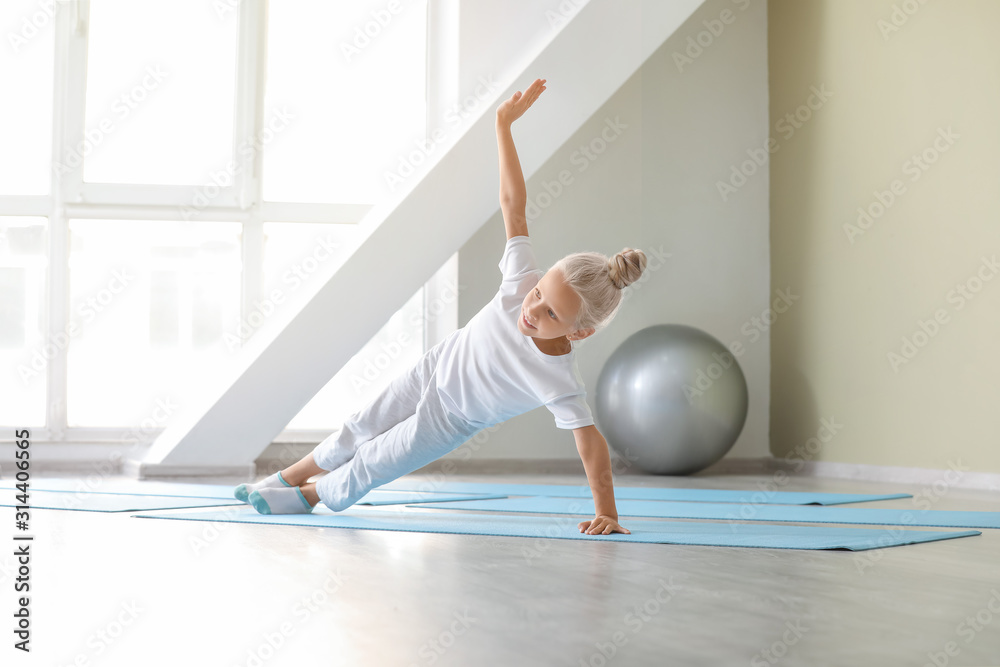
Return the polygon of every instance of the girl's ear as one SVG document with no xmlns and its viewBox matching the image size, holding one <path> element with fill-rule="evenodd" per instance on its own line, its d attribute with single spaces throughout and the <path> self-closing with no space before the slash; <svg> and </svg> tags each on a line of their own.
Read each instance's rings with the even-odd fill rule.
<svg viewBox="0 0 1000 667">
<path fill-rule="evenodd" d="M 581 340 L 586 338 L 590 336 L 595 333 L 595 328 L 586 328 L 588 329 L 578 330 L 570 333 L 566 336 L 570 340 Z"/>
</svg>

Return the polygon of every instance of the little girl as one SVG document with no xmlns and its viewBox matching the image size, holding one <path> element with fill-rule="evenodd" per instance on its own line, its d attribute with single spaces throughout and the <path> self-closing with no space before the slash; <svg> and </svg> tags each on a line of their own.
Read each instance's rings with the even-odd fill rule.
<svg viewBox="0 0 1000 667">
<path fill-rule="evenodd" d="M 370 490 L 424 466 L 462 445 L 481 430 L 543 405 L 553 413 L 557 428 L 572 429 L 594 498 L 596 518 L 580 522 L 579 531 L 591 534 L 630 533 L 618 523 L 608 445 L 594 424 L 571 342 L 585 339 L 612 321 L 621 303 L 621 290 L 639 278 L 647 263 L 643 251 L 627 249 L 610 259 L 598 253 L 574 253 L 563 258 L 544 274 L 538 269 L 528 235 L 525 186 L 510 127 L 534 102 L 545 88 L 545 80 L 537 79 L 522 94 L 519 90 L 496 109 L 500 175 L 500 202 L 508 240 L 500 264 L 502 280 L 498 293 L 469 323 L 427 351 L 412 369 L 397 378 L 369 405 L 351 416 L 340 431 L 330 436 L 300 461 L 256 484 L 240 484 L 233 495 L 263 514 L 308 513 L 319 501 L 335 512 L 349 508 Z M 331 471 L 314 482 L 307 480 L 325 471 Z"/>
</svg>

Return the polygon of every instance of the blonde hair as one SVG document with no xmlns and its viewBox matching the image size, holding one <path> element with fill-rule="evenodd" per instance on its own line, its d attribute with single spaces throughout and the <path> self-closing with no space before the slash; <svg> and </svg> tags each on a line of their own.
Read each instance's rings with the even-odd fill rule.
<svg viewBox="0 0 1000 667">
<path fill-rule="evenodd" d="M 593 327 L 596 332 L 609 324 L 620 308 L 623 289 L 640 278 L 646 266 L 647 258 L 643 251 L 625 247 L 623 251 L 610 258 L 600 253 L 592 252 L 583 252 L 567 255 L 552 266 L 561 272 L 565 281 L 580 296 L 581 304 L 573 329 L 580 330 Z"/>
</svg>

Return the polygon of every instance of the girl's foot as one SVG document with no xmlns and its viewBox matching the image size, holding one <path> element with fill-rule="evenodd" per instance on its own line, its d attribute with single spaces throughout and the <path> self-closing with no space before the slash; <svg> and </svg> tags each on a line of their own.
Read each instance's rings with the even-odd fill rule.
<svg viewBox="0 0 1000 667">
<path fill-rule="evenodd" d="M 306 498 L 299 487 L 284 488 L 264 487 L 249 494 L 248 499 L 251 505 L 261 514 L 283 514 L 310 513 L 314 507 Z"/>
<path fill-rule="evenodd" d="M 294 486 L 286 482 L 280 471 L 255 484 L 242 484 L 236 487 L 234 491 L 234 497 L 242 502 L 249 502 L 248 496 L 253 492 L 265 488 L 281 488 Z"/>
<path fill-rule="evenodd" d="M 301 485 L 300 489 L 309 504 L 314 507 L 321 501 L 316 490 L 316 482 L 312 482 Z"/>
</svg>

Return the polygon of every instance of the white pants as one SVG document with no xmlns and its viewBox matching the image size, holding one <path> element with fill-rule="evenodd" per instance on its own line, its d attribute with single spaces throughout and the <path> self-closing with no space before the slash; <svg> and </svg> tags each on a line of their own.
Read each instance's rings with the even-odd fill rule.
<svg viewBox="0 0 1000 667">
<path fill-rule="evenodd" d="M 372 489 L 418 469 L 459 447 L 487 425 L 470 422 L 447 411 L 439 399 L 434 371 L 441 347 L 440 343 L 430 350 L 408 371 L 396 378 L 366 407 L 350 416 L 340 431 L 321 442 L 312 453 L 317 466 L 330 471 L 316 482 L 316 491 L 321 501 L 331 510 L 341 511 L 351 506 Z"/>
</svg>

